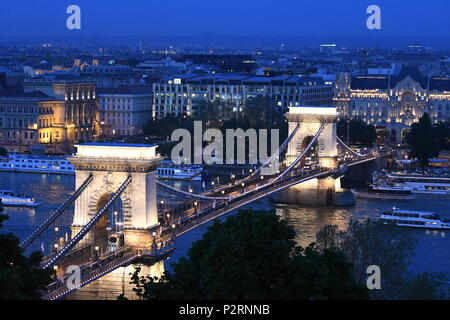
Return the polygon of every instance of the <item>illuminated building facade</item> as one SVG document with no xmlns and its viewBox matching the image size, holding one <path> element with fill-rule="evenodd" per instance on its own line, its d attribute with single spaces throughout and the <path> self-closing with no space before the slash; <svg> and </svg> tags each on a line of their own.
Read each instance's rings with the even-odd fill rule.
<svg viewBox="0 0 450 320">
<path fill-rule="evenodd" d="M 47 95 L 41 92 L 31 92 L 25 93 L 21 91 L 16 91 L 6 90 L 1 92 L 0 93 L 0 143 L 4 145 L 11 145 L 24 146 L 24 147 L 38 143 L 39 140 L 38 123 L 39 114 L 42 103 L 51 99 Z"/>
<path fill-rule="evenodd" d="M 38 138 L 40 143 L 58 143 L 70 145 L 80 141 L 92 141 L 98 130 L 98 126 L 96 120 L 98 110 L 96 96 L 96 88 L 95 83 L 89 82 L 82 82 L 78 80 L 63 80 L 51 79 L 49 80 L 44 78 L 31 80 L 24 83 L 24 92 L 41 92 L 45 94 L 49 97 L 46 101 L 41 102 L 39 106 L 37 123 L 38 127 Z"/>
<path fill-rule="evenodd" d="M 241 111 L 247 100 L 259 96 L 267 96 L 272 98 L 282 110 L 288 110 L 288 107 L 298 105 L 327 105 L 331 103 L 333 98 L 333 87 L 327 84 L 320 78 L 292 76 L 263 77 L 240 75 L 182 75 L 166 78 L 153 85 L 153 109 L 155 118 L 161 118 L 170 114 L 191 114 L 196 104 L 211 101 L 226 101 L 236 106 L 234 111 Z"/>
<path fill-rule="evenodd" d="M 386 128 L 393 140 L 400 141 L 404 138 L 404 134 L 411 124 L 419 119 L 423 113 L 428 112 L 433 122 L 450 120 L 450 77 L 427 77 L 418 72 L 416 68 L 404 67 L 398 75 L 361 75 L 352 77 L 348 72 L 338 75 L 336 83 L 335 103 L 341 116 L 360 119 L 379 128 Z"/>
<path fill-rule="evenodd" d="M 122 86 L 117 88 L 106 88 L 98 89 L 99 109 L 99 121 L 101 129 L 101 134 L 108 136 L 113 135 L 125 136 L 132 135 L 142 134 L 144 125 L 152 118 L 152 88 L 148 86 Z"/>
</svg>

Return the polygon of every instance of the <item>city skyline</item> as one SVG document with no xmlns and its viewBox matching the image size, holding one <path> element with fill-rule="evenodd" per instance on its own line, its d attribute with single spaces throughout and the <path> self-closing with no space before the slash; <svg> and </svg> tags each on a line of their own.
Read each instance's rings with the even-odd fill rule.
<svg viewBox="0 0 450 320">
<path fill-rule="evenodd" d="M 6 2 L 0 12 L 0 244 L 0 300 L 172 300 L 165 316 L 251 315 L 277 315 L 271 300 L 291 300 L 296 311 L 301 300 L 427 300 L 450 299 L 450 261 L 448 253 L 450 222 L 450 29 L 449 1 L 326 0 L 130 1 L 47 0 Z M 231 300 L 222 306 L 208 306 L 211 300 Z"/>
</svg>

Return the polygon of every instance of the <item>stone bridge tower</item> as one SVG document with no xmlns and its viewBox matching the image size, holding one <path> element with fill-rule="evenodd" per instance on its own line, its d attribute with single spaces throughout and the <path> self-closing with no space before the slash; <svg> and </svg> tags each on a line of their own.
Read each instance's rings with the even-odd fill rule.
<svg viewBox="0 0 450 320">
<path fill-rule="evenodd" d="M 299 128 L 292 140 L 289 143 L 287 151 L 286 160 L 288 165 L 291 163 L 302 153 L 312 137 L 316 134 L 323 124 L 324 128 L 318 138 L 318 154 L 320 166 L 327 168 L 336 168 L 337 164 L 337 143 L 336 134 L 337 108 L 330 106 L 295 106 L 289 108 L 289 112 L 285 115 L 289 123 L 289 136 L 299 124 Z"/>
<path fill-rule="evenodd" d="M 151 240 L 148 229 L 158 224 L 156 196 L 156 167 L 161 159 L 155 155 L 156 145 L 107 143 L 86 143 L 77 145 L 77 154 L 69 158 L 70 162 L 74 164 L 76 176 L 76 189 L 78 189 L 89 176 L 93 174 L 93 179 L 76 201 L 72 230 L 73 234 L 77 233 L 79 229 L 88 223 L 93 216 L 106 202 L 109 196 L 118 190 L 127 177 L 131 176 L 131 181 L 116 201 L 121 203 L 113 209 L 121 212 L 113 213 L 120 215 L 123 232 L 126 246 L 146 247 Z"/>
</svg>

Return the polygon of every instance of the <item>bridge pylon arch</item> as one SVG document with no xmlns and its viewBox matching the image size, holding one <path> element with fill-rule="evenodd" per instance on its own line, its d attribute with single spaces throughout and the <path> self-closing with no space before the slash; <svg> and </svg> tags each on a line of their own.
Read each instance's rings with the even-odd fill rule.
<svg viewBox="0 0 450 320">
<path fill-rule="evenodd" d="M 305 138 L 315 135 L 322 126 L 325 127 L 318 138 L 318 151 L 319 163 L 321 167 L 333 169 L 337 167 L 337 157 L 338 153 L 337 146 L 337 131 L 336 124 L 338 116 L 336 107 L 332 106 L 294 106 L 289 108 L 289 112 L 285 114 L 289 124 L 289 136 L 297 126 L 300 126 L 293 138 L 289 143 L 287 150 L 286 159 L 287 165 L 290 165 L 303 151 L 304 142 Z"/>
</svg>

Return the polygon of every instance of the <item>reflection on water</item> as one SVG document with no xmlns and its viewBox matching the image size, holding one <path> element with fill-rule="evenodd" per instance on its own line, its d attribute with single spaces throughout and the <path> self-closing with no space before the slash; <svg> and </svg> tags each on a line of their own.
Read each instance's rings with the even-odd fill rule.
<svg viewBox="0 0 450 320">
<path fill-rule="evenodd" d="M 123 293 L 127 299 L 132 300 L 140 299 L 132 289 L 136 287 L 130 283 L 131 275 L 135 272 L 137 267 L 141 268 L 140 275 L 149 275 L 152 277 L 156 277 L 160 278 L 164 271 L 164 263 L 161 261 L 150 266 L 139 264 L 135 264 L 119 268 L 78 290 L 72 294 L 67 296 L 65 300 L 114 300 Z"/>
<path fill-rule="evenodd" d="M 346 229 L 350 220 L 363 220 L 380 216 L 382 212 L 395 206 L 408 210 L 416 210 L 433 211 L 443 218 L 450 219 L 449 202 L 449 197 L 444 196 L 418 195 L 415 200 L 402 202 L 373 200 L 367 199 L 357 199 L 355 207 L 317 207 L 297 205 L 289 205 L 272 203 L 268 200 L 261 200 L 246 206 L 242 209 L 267 210 L 271 209 L 276 210 L 277 214 L 288 220 L 297 232 L 296 241 L 302 246 L 306 246 L 315 240 L 316 233 L 324 226 L 329 224 L 336 225 L 342 230 Z M 433 231 L 408 228 L 410 235 L 417 240 L 416 250 L 412 259 L 411 272 L 424 272 L 428 271 L 439 272 L 450 272 L 450 231 Z M 172 261 L 176 261 L 182 256 L 186 255 L 192 242 L 200 239 L 202 235 L 211 224 L 211 222 L 177 239 L 177 248 L 172 257 Z M 232 212 L 219 219 L 223 219 L 237 212 Z M 165 268 L 171 270 L 170 265 Z"/>
<path fill-rule="evenodd" d="M 5 224 L 4 231 L 9 231 L 13 232 L 22 239 L 28 234 L 56 209 L 74 190 L 75 182 L 74 176 L 68 175 L 35 174 L 31 173 L 14 173 L 0 172 L 0 189 L 9 189 L 19 193 L 27 194 L 34 197 L 37 201 L 43 204 L 36 208 L 23 208 L 5 207 L 3 213 L 8 215 L 9 219 Z M 71 221 L 64 221 L 64 224 L 69 224 Z M 39 248 L 39 244 L 38 246 L 33 249 Z"/>
<path fill-rule="evenodd" d="M 302 246 L 306 246 L 312 242 L 314 242 L 316 233 L 324 226 L 329 224 L 336 225 L 344 231 L 347 227 L 348 222 L 351 217 L 351 213 L 348 209 L 324 207 L 308 207 L 310 206 L 303 207 L 296 205 L 279 205 L 275 205 L 276 211 L 279 215 L 288 220 L 295 229 L 297 233 L 296 241 Z"/>
<path fill-rule="evenodd" d="M 370 218 L 379 217 L 384 210 L 389 209 L 395 206 L 408 210 L 414 210 L 433 211 L 438 214 L 443 218 L 450 219 L 449 205 L 449 197 L 444 196 L 422 195 L 417 195 L 416 200 L 399 202 L 393 201 L 385 201 L 365 199 L 357 199 L 356 206 L 349 208 L 316 208 L 310 207 L 273 205 L 294 227 L 297 232 L 297 240 L 300 245 L 304 246 L 315 240 L 315 235 L 320 228 L 328 224 L 338 225 L 340 229 L 345 230 L 350 219 L 357 220 L 363 220 Z M 412 261 L 411 270 L 417 272 L 433 271 L 436 272 L 450 272 L 450 266 L 450 231 L 433 231 L 422 229 L 418 229 L 408 228 L 407 230 L 414 239 L 418 240 Z"/>
</svg>

